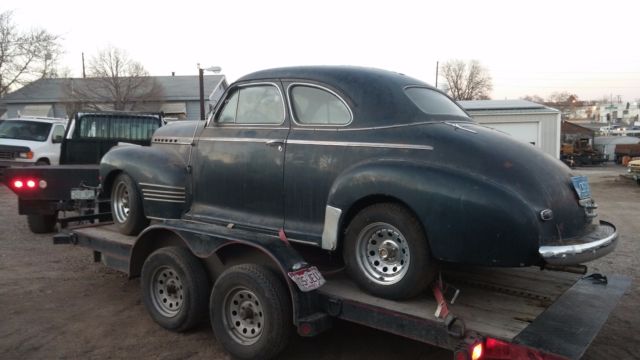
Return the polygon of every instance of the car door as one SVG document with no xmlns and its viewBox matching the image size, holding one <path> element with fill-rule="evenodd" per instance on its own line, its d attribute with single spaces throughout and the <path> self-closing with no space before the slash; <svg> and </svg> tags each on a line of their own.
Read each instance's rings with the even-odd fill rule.
<svg viewBox="0 0 640 360">
<path fill-rule="evenodd" d="M 191 215 L 201 220 L 228 223 L 259 230 L 276 231 L 283 226 L 284 211 L 283 192 L 284 149 L 289 127 L 281 83 L 273 81 L 237 85 L 227 91 L 225 99 L 200 135 L 194 150 L 195 155 L 192 163 L 194 194 Z"/>
</svg>

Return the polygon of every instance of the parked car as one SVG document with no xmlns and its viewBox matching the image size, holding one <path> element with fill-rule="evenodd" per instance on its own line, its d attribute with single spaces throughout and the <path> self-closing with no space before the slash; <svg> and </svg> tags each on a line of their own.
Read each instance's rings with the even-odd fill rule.
<svg viewBox="0 0 640 360">
<path fill-rule="evenodd" d="M 435 276 L 436 263 L 445 262 L 510 267 L 552 264 L 560 266 L 578 264 L 612 252 L 618 237 L 615 226 L 604 221 L 594 222 L 596 208 L 586 178 L 572 175 L 568 167 L 531 146 L 524 144 L 501 132 L 476 124 L 461 107 L 445 94 L 423 82 L 398 73 L 354 67 L 295 67 L 261 71 L 245 76 L 230 86 L 207 122 L 176 122 L 156 131 L 150 148 L 114 147 L 103 159 L 100 170 L 103 190 L 111 199 L 114 221 L 125 234 L 135 234 L 147 226 L 149 219 L 182 219 L 196 223 L 217 224 L 246 229 L 333 252 L 341 253 L 349 273 L 361 287 L 376 295 L 391 298 L 408 298 L 426 289 Z"/>
<path fill-rule="evenodd" d="M 636 159 L 629 162 L 627 166 L 628 166 L 628 171 L 633 180 L 635 180 L 640 186 L 640 159 Z"/>
<path fill-rule="evenodd" d="M 11 166 L 15 167 L 22 166 L 58 164 L 60 156 L 60 147 L 67 123 L 67 119 L 39 117 L 23 117 L 19 118 L 13 118 L 0 122 L 0 177 L 4 169 Z"/>
</svg>

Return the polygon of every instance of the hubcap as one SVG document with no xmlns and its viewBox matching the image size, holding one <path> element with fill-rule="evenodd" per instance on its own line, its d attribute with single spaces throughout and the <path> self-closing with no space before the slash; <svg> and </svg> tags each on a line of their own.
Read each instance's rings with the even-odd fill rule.
<svg viewBox="0 0 640 360">
<path fill-rule="evenodd" d="M 127 219 L 130 211 L 129 200 L 129 190 L 127 186 L 124 182 L 119 182 L 114 190 L 113 203 L 114 216 L 119 223 L 124 223 Z"/>
<path fill-rule="evenodd" d="M 225 325 L 232 337 L 238 342 L 245 345 L 249 345 L 258 341 L 261 335 L 264 324 L 264 316 L 262 304 L 253 292 L 243 287 L 238 287 L 229 292 L 225 298 L 223 310 Z"/>
<path fill-rule="evenodd" d="M 410 253 L 408 244 L 403 234 L 396 228 L 389 224 L 380 222 L 371 224 L 362 229 L 357 240 L 357 261 L 360 268 L 368 278 L 376 283 L 383 285 L 388 285 L 396 283 L 402 279 L 407 272 L 410 260 Z"/>
<path fill-rule="evenodd" d="M 154 272 L 150 286 L 151 296 L 154 306 L 163 316 L 172 317 L 176 315 L 182 308 L 184 300 L 183 284 L 176 271 L 169 267 L 160 267 Z"/>
</svg>

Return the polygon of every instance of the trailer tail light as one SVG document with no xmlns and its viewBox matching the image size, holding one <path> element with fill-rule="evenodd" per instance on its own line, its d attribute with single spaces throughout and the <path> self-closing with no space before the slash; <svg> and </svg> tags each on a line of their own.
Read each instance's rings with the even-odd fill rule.
<svg viewBox="0 0 640 360">
<path fill-rule="evenodd" d="M 13 183 L 13 187 L 17 189 L 20 189 L 24 187 L 24 183 L 20 180 L 14 180 Z"/>
<path fill-rule="evenodd" d="M 479 360 L 482 358 L 483 352 L 483 345 L 482 343 L 478 343 L 474 345 L 472 349 L 471 358 L 473 360 Z"/>
<path fill-rule="evenodd" d="M 486 338 L 484 345 L 484 350 L 481 359 L 492 360 L 520 359 L 541 360 L 555 360 L 566 359 L 563 357 L 543 352 L 542 351 L 518 344 L 511 343 L 491 338 Z M 476 359 L 473 355 L 471 359 Z M 475 346 L 473 350 L 475 352 Z"/>
<path fill-rule="evenodd" d="M 26 181 L 27 188 L 33 189 L 34 187 L 35 189 L 36 183 L 34 180 L 30 179 Z"/>
</svg>

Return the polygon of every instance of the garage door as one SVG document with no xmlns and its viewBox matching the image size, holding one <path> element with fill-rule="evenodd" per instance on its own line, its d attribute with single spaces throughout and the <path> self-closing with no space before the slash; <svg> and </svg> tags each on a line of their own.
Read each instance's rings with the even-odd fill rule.
<svg viewBox="0 0 640 360">
<path fill-rule="evenodd" d="M 483 125 L 490 127 L 508 134 L 520 141 L 534 145 L 537 147 L 540 147 L 539 135 L 539 122 L 519 122 L 517 123 L 483 123 Z"/>
</svg>

